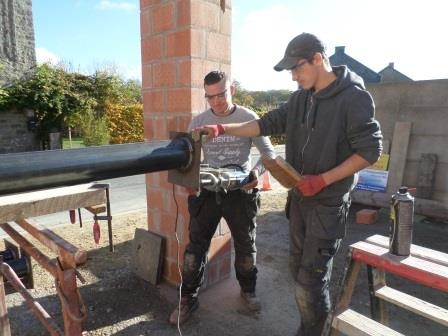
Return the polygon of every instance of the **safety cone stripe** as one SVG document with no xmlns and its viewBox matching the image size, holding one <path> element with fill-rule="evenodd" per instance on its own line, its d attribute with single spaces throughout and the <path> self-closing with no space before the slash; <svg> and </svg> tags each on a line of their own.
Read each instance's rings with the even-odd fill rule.
<svg viewBox="0 0 448 336">
<path fill-rule="evenodd" d="M 267 171 L 263 174 L 262 175 L 262 185 L 261 190 L 265 191 L 272 190 L 270 179 L 270 175 L 268 171 Z"/>
</svg>

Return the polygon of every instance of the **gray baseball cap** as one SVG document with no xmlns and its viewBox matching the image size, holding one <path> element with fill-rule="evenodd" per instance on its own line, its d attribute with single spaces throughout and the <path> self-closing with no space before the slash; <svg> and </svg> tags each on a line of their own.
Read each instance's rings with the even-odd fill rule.
<svg viewBox="0 0 448 336">
<path fill-rule="evenodd" d="M 287 70 L 292 68 L 296 65 L 298 60 L 302 58 L 310 59 L 317 52 L 324 54 L 326 50 L 326 48 L 323 42 L 313 34 L 306 33 L 302 33 L 290 41 L 287 47 L 283 58 L 278 64 L 274 66 L 274 70 L 278 71 Z"/>
</svg>

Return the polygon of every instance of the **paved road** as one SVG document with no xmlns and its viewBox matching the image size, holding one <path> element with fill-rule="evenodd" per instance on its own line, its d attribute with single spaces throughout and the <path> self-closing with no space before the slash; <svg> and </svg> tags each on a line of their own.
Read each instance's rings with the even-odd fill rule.
<svg viewBox="0 0 448 336">
<path fill-rule="evenodd" d="M 112 216 L 119 214 L 142 211 L 146 210 L 146 188 L 144 175 L 136 175 L 134 176 L 124 177 L 101 181 L 98 183 L 108 183 L 110 186 L 110 199 Z M 34 218 L 33 220 L 39 224 L 48 227 L 62 225 L 69 223 L 69 212 L 64 212 L 47 215 Z M 82 209 L 82 219 L 86 221 L 92 221 L 92 214 Z"/>
</svg>

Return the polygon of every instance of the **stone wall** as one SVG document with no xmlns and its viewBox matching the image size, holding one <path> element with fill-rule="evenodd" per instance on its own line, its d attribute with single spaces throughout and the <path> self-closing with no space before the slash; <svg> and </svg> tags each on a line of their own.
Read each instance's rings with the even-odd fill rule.
<svg viewBox="0 0 448 336">
<path fill-rule="evenodd" d="M 415 188 L 418 184 L 419 163 L 423 154 L 431 153 L 437 155 L 438 162 L 436 167 L 433 194 L 431 199 L 447 203 L 448 199 L 448 96 L 448 78 L 439 80 L 433 80 L 397 83 L 370 84 L 367 89 L 372 93 L 376 106 L 376 116 L 380 122 L 385 139 L 393 141 L 394 126 L 397 121 L 411 121 L 412 125 L 403 180 L 403 185 Z"/>
<path fill-rule="evenodd" d="M 5 86 L 17 79 L 27 78 L 36 68 L 35 44 L 32 13 L 32 5 L 31 0 L 0 0 L 0 86 Z M 38 150 L 40 149 L 40 145 L 33 132 L 28 130 L 27 124 L 28 118 L 23 112 L 13 111 L 0 111 L 0 126 L 2 131 L 0 133 L 0 153 L 7 153 Z"/>
<path fill-rule="evenodd" d="M 35 44 L 33 24 L 31 0 L 0 0 L 0 85 L 5 85 L 13 80 L 25 77 L 35 69 L 36 65 Z"/>
<path fill-rule="evenodd" d="M 28 130 L 27 124 L 28 118 L 24 113 L 16 111 L 0 111 L 0 154 L 20 152 L 40 150 L 39 142 L 36 138 L 34 132 Z"/>
</svg>

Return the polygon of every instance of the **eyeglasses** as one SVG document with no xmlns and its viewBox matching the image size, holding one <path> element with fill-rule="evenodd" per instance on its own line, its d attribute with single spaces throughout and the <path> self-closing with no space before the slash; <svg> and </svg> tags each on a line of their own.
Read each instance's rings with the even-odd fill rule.
<svg viewBox="0 0 448 336">
<path fill-rule="evenodd" d="M 300 63 L 297 63 L 296 65 L 289 69 L 287 70 L 291 73 L 300 71 L 301 68 L 307 63 L 309 62 L 306 60 Z"/>
<path fill-rule="evenodd" d="M 211 99 L 216 98 L 221 99 L 226 98 L 227 94 L 228 89 L 227 91 L 227 89 L 217 94 L 213 95 L 209 95 L 205 94 L 204 98 L 208 100 L 213 100 Z"/>
</svg>

